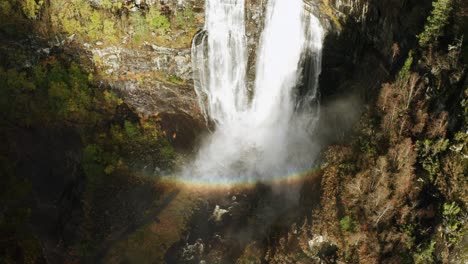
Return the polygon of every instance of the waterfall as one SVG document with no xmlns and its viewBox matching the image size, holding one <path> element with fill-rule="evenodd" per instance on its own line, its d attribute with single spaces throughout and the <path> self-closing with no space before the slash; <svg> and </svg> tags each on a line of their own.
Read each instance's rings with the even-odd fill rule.
<svg viewBox="0 0 468 264">
<path fill-rule="evenodd" d="M 184 168 L 183 177 L 201 181 L 222 182 L 269 180 L 280 176 L 303 171 L 311 167 L 318 152 L 313 136 L 317 124 L 319 107 L 318 96 L 318 77 L 320 73 L 323 30 L 317 18 L 305 10 L 303 0 L 268 0 L 265 16 L 265 24 L 257 51 L 256 78 L 253 96 L 249 99 L 246 84 L 247 56 L 245 26 L 245 11 L 244 0 L 206 0 L 206 20 L 204 29 L 195 36 L 192 47 L 192 56 L 195 88 L 202 111 L 206 119 L 214 122 L 215 130 L 202 143 L 194 160 Z"/>
<path fill-rule="evenodd" d="M 192 45 L 192 60 L 194 72 L 198 77 L 195 82 L 195 90 L 199 99 L 200 105 L 205 118 L 210 118 L 219 124 L 229 121 L 236 117 L 237 113 L 247 107 L 247 98 L 245 89 L 245 85 L 247 62 L 247 54 L 245 30 L 245 9 L 243 0 L 208 0 L 206 3 L 205 29 L 196 35 Z M 208 54 L 206 54 L 206 48 L 208 48 Z"/>
</svg>

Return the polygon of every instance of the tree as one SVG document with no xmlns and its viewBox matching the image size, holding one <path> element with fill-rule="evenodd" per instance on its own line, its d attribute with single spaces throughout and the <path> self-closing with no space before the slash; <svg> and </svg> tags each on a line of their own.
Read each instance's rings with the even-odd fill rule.
<svg viewBox="0 0 468 264">
<path fill-rule="evenodd" d="M 450 22 L 448 20 L 453 9 L 453 4 L 452 0 L 438 0 L 433 3 L 433 9 L 426 23 L 424 31 L 419 35 L 418 34 L 419 43 L 421 47 L 426 47 L 431 45 L 436 42 L 443 35 L 445 26 Z"/>
</svg>

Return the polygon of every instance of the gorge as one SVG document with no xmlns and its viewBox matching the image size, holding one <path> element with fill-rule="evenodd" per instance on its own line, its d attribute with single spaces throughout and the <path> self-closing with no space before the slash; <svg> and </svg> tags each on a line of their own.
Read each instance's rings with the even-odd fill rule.
<svg viewBox="0 0 468 264">
<path fill-rule="evenodd" d="M 114 0 L 5 0 L 0 3 L 0 201 L 0 263 L 174 263 L 179 264 L 228 263 L 467 263 L 468 87 L 468 1 L 462 0 L 200 0 L 132 1 Z"/>
</svg>

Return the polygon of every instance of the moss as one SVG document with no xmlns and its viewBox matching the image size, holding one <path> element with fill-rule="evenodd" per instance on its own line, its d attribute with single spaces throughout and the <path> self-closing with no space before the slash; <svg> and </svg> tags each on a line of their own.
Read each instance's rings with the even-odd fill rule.
<svg viewBox="0 0 468 264">
<path fill-rule="evenodd" d="M 183 84 L 185 83 L 184 80 L 183 80 L 177 76 L 175 75 L 171 75 L 170 77 L 169 75 L 168 81 L 175 84 Z"/>
</svg>

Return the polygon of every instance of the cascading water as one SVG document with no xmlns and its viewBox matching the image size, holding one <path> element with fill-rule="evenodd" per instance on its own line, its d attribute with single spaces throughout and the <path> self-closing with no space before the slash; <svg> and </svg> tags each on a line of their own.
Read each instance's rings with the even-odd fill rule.
<svg viewBox="0 0 468 264">
<path fill-rule="evenodd" d="M 236 118 L 238 112 L 247 107 L 247 98 L 245 88 L 247 57 L 245 30 L 244 0 L 219 0 L 215 1 L 207 0 L 206 7 L 205 30 L 196 35 L 192 48 L 193 68 L 196 73 L 198 69 L 198 80 L 195 81 L 195 89 L 199 98 L 201 107 L 205 118 L 210 118 L 220 124 Z M 198 38 L 201 38 L 201 44 L 196 43 Z M 208 48 L 208 54 L 206 54 L 206 48 Z"/>
<path fill-rule="evenodd" d="M 318 77 L 320 73 L 323 30 L 317 18 L 305 10 L 303 0 L 269 0 L 266 11 L 266 20 L 257 54 L 255 89 L 252 98 L 248 98 L 246 82 L 247 56 L 244 15 L 244 0 L 206 0 L 206 19 L 204 31 L 198 33 L 193 42 L 192 55 L 196 92 L 205 118 L 213 121 L 216 127 L 214 132 L 203 142 L 194 161 L 187 166 L 182 173 L 183 177 L 210 182 L 229 182 L 267 180 L 309 169 L 313 164 L 317 151 L 313 138 L 313 134 L 317 122 L 319 107 L 317 95 Z"/>
</svg>

